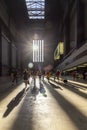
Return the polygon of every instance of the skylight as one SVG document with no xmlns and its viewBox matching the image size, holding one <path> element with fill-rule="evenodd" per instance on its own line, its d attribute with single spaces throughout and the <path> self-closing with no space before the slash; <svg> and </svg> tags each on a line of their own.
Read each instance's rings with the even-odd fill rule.
<svg viewBox="0 0 87 130">
<path fill-rule="evenodd" d="M 29 19 L 44 19 L 45 17 L 45 0 L 25 0 L 26 2 L 27 9 L 28 13 Z"/>
</svg>

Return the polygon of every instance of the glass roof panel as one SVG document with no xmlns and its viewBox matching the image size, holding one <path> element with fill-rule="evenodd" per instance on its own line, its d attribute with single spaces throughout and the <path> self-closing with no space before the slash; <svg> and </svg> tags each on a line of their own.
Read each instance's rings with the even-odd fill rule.
<svg viewBox="0 0 87 130">
<path fill-rule="evenodd" d="M 28 11 L 29 16 L 30 15 L 34 14 L 35 15 L 44 15 L 44 11 Z"/>
<path fill-rule="evenodd" d="M 44 16 L 29 16 L 30 19 L 44 19 Z"/>
<path fill-rule="evenodd" d="M 30 19 L 44 19 L 45 17 L 45 0 L 24 0 L 26 1 L 27 11 L 28 9 L 28 14 Z"/>
</svg>

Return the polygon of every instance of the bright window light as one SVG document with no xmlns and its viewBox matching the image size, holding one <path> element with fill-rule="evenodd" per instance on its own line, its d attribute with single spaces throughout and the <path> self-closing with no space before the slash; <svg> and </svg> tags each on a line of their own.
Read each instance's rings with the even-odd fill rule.
<svg viewBox="0 0 87 130">
<path fill-rule="evenodd" d="M 35 44 L 33 47 L 34 50 L 38 50 L 38 46 Z"/>
<path fill-rule="evenodd" d="M 33 40 L 33 62 L 44 62 L 44 40 Z"/>
</svg>

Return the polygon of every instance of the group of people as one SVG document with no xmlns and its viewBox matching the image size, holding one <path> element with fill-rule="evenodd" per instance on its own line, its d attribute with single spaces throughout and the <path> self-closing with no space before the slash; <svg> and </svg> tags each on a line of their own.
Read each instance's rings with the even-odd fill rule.
<svg viewBox="0 0 87 130">
<path fill-rule="evenodd" d="M 29 78 L 32 77 L 34 81 L 34 87 L 36 83 L 36 78 L 38 75 L 39 81 L 40 84 L 43 79 L 44 81 L 44 78 L 45 74 L 43 72 L 39 71 L 31 71 L 27 69 L 25 69 L 22 74 L 22 77 L 25 84 L 25 88 L 27 88 L 27 85 L 31 83 L 29 83 Z M 18 83 L 18 72 L 19 71 L 15 70 L 11 72 L 11 75 L 12 85 L 14 85 Z M 60 71 L 59 70 L 55 73 L 54 78 L 54 82 L 56 78 L 59 80 L 60 75 Z M 49 82 L 50 77 L 52 76 L 52 72 L 47 72 L 46 76 Z"/>
<path fill-rule="evenodd" d="M 58 82 L 59 80 L 60 74 L 61 74 L 59 70 L 57 70 L 54 74 L 54 82 L 57 77 Z M 52 72 L 47 72 L 47 76 L 48 82 L 51 76 L 52 76 Z"/>
<path fill-rule="evenodd" d="M 21 79 L 23 79 L 23 81 L 25 84 L 25 93 L 27 91 L 27 87 L 30 83 L 30 76 L 34 81 L 34 88 L 36 88 L 36 79 L 38 76 L 40 86 L 39 90 L 41 94 L 42 93 L 45 97 L 46 96 L 45 92 L 46 94 L 46 91 L 42 83 L 42 80 L 44 80 L 44 73 L 40 71 L 31 71 L 27 69 L 23 69 L 25 70 L 23 71 Z M 15 86 L 18 82 L 18 78 L 19 74 L 17 70 L 13 70 L 12 72 L 11 70 L 11 74 L 10 72 L 11 76 L 12 86 Z"/>
<path fill-rule="evenodd" d="M 25 85 L 26 89 L 27 87 L 27 86 L 29 83 L 29 78 L 32 77 L 34 81 L 34 86 L 36 86 L 36 78 L 38 75 L 39 81 L 39 85 L 41 82 L 41 80 L 44 80 L 44 74 L 40 71 L 28 71 L 26 68 L 23 73 L 23 78 Z"/>
<path fill-rule="evenodd" d="M 23 73 L 23 77 L 25 85 L 25 89 L 27 86 L 28 83 L 29 85 L 29 80 L 30 74 L 28 70 L 26 68 Z"/>
<path fill-rule="evenodd" d="M 85 71 L 79 72 L 74 70 L 73 72 L 72 70 L 72 76 L 74 80 L 77 78 L 82 78 L 80 79 L 86 80 L 87 74 L 87 72 Z"/>
</svg>

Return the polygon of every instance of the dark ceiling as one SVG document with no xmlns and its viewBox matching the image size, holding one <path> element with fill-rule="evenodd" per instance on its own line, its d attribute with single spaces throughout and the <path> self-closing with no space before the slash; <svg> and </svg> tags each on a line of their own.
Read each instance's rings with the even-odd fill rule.
<svg viewBox="0 0 87 130">
<path fill-rule="evenodd" d="M 35 32 L 39 34 L 43 34 L 42 35 L 46 41 L 46 43 L 50 50 L 56 47 L 57 43 L 55 40 L 58 39 L 55 37 L 58 37 L 58 30 L 61 22 L 63 18 L 64 13 L 67 6 L 71 0 L 45 0 L 45 20 L 30 20 L 28 17 L 28 16 L 25 0 L 5 0 L 6 4 L 8 7 L 8 11 L 10 16 L 13 17 L 14 20 L 16 24 L 17 29 L 18 27 L 19 32 L 21 32 L 23 41 L 24 41 L 24 39 L 30 40 L 30 37 L 31 39 L 33 33 Z M 53 52 L 49 51 L 48 53 L 49 53 L 48 55 Z M 51 43 L 55 43 L 56 44 L 51 44 Z"/>
<path fill-rule="evenodd" d="M 64 13 L 66 6 L 69 3 L 67 2 L 72 0 L 45 0 L 45 20 L 30 20 L 28 17 L 27 9 L 26 5 L 25 0 L 5 0 L 6 4 L 8 7 L 8 11 L 10 16 L 15 20 L 16 26 L 18 30 L 23 33 L 23 35 L 25 34 L 26 39 L 27 37 L 31 37 L 34 32 L 42 33 L 42 36 L 46 35 L 46 36 L 50 35 L 51 39 L 50 40 L 51 42 L 53 35 L 56 35 L 58 31 L 58 29 L 63 18 Z"/>
<path fill-rule="evenodd" d="M 24 27 L 26 26 L 34 23 L 34 24 L 36 23 L 31 20 L 29 20 L 26 6 L 25 1 L 26 0 L 5 0 L 6 3 L 9 9 L 9 11 L 8 9 L 10 15 L 13 16 L 14 19 L 18 26 L 19 27 Z M 45 19 L 46 17 L 45 21 L 41 20 L 39 20 L 39 24 L 45 22 L 45 23 L 49 21 L 50 22 L 54 23 L 56 22 L 60 22 L 60 20 L 61 20 L 64 13 L 65 8 L 67 3 L 68 3 L 68 0 L 45 0 L 45 6 L 46 4 L 45 13 L 46 11 L 45 15 Z"/>
<path fill-rule="evenodd" d="M 60 26 L 63 20 L 64 20 L 64 16 L 67 9 L 69 10 L 72 4 L 75 0 L 45 0 L 45 20 L 30 20 L 28 17 L 27 9 L 26 5 L 25 0 L 3 0 L 5 1 L 7 6 L 8 6 L 8 10 L 9 16 L 13 17 L 14 21 L 15 21 L 16 25 L 17 28 L 21 38 L 20 38 L 23 43 L 23 45 L 21 41 L 21 43 L 24 47 L 24 43 L 27 43 L 26 40 L 29 43 L 30 40 L 34 33 L 36 33 L 40 35 L 42 35 L 42 39 L 43 37 L 46 43 L 46 49 L 49 48 L 49 51 L 46 52 L 48 56 L 48 59 L 46 56 L 48 63 L 50 60 L 48 55 L 53 56 L 53 52 L 55 49 L 58 43 L 58 40 L 61 40 L 59 35 L 60 33 Z M 83 2 L 87 3 L 87 0 L 80 0 Z M 29 50 L 26 44 L 25 44 L 27 49 L 24 50 L 30 51 Z M 29 46 L 29 44 L 27 45 Z"/>
</svg>

